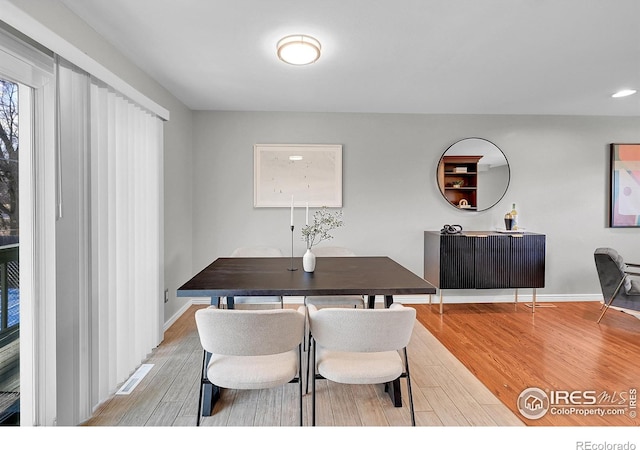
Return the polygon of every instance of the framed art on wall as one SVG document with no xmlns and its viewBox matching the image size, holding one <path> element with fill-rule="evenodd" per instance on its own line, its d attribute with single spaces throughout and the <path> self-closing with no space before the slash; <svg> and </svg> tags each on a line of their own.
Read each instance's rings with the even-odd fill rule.
<svg viewBox="0 0 640 450">
<path fill-rule="evenodd" d="M 255 144 L 254 149 L 254 207 L 289 207 L 293 203 L 297 206 L 322 207 L 342 207 L 342 145 L 306 145 L 284 144 Z"/>
<path fill-rule="evenodd" d="M 610 204 L 609 227 L 640 227 L 640 144 L 610 144 Z"/>
</svg>

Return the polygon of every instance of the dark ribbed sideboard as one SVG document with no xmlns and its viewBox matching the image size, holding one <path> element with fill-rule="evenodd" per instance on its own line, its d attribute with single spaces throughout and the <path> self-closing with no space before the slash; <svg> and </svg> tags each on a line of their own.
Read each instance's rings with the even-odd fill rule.
<svg viewBox="0 0 640 450">
<path fill-rule="evenodd" d="M 544 287 L 545 279 L 545 257 L 546 235 L 528 232 L 516 233 L 504 233 L 484 231 L 469 231 L 456 234 L 443 234 L 439 231 L 424 231 L 424 279 L 440 290 L 440 308 L 442 313 L 442 289 L 516 289 L 515 301 L 517 301 L 517 288 L 534 288 L 532 310 L 535 310 L 535 289 Z"/>
</svg>

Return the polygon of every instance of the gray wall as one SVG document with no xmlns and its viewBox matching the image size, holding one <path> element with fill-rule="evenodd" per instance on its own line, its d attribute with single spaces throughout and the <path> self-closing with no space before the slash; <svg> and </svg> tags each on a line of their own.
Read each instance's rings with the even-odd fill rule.
<svg viewBox="0 0 640 450">
<path fill-rule="evenodd" d="M 440 230 L 442 224 L 461 224 L 466 230 L 486 230 L 503 225 L 503 217 L 515 201 L 520 213 L 520 223 L 526 230 L 547 234 L 547 263 L 546 288 L 538 290 L 539 299 L 566 300 L 594 299 L 600 295 L 592 254 L 596 246 L 616 247 L 628 261 L 640 261 L 639 229 L 607 229 L 608 147 L 611 142 L 640 142 L 640 118 L 537 116 L 496 116 L 294 113 L 194 112 L 193 197 L 193 268 L 195 273 L 217 257 L 229 255 L 235 247 L 246 245 L 267 245 L 280 247 L 287 256 L 291 250 L 288 208 L 253 208 L 253 145 L 257 143 L 343 144 L 343 207 L 345 226 L 335 232 L 331 244 L 347 246 L 362 255 L 388 255 L 419 275 L 423 275 L 423 230 Z M 441 154 L 454 142 L 465 137 L 482 137 L 495 143 L 507 155 L 511 170 L 511 184 L 503 200 L 487 212 L 461 212 L 445 203 L 436 186 L 436 167 Z M 463 291 L 454 293 L 459 296 L 505 295 L 509 292 Z M 297 227 L 294 239 L 296 256 L 301 256 L 305 249 Z M 301 207 L 296 214 L 297 225 L 304 221 L 304 212 Z"/>
</svg>

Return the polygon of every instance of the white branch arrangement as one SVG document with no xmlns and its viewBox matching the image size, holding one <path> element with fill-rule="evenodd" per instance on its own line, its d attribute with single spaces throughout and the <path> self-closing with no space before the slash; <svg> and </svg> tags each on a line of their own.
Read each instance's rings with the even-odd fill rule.
<svg viewBox="0 0 640 450">
<path fill-rule="evenodd" d="M 306 243 L 308 249 L 309 249 L 323 241 L 328 240 L 333 238 L 329 231 L 343 226 L 344 222 L 342 220 L 342 210 L 339 210 L 332 213 L 328 211 L 327 207 L 322 207 L 321 209 L 316 211 L 313 216 L 313 222 L 303 227 L 301 231 L 302 233 L 302 238 Z"/>
</svg>

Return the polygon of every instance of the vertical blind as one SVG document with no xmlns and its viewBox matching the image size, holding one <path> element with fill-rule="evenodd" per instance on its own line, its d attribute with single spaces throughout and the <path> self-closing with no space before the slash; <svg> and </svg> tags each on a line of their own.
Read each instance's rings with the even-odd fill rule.
<svg viewBox="0 0 640 450">
<path fill-rule="evenodd" d="M 65 364 L 58 358 L 58 424 L 77 424 L 90 417 L 92 410 L 114 392 L 118 385 L 125 381 L 162 339 L 161 311 L 163 294 L 162 258 L 162 201 L 163 143 L 162 120 L 70 63 L 58 58 L 58 174 L 59 178 L 57 240 L 58 269 L 69 273 L 58 278 L 58 341 L 72 351 Z M 60 417 L 61 411 L 75 411 L 68 417 Z M 60 321 L 68 323 L 69 327 L 60 327 Z"/>
</svg>

